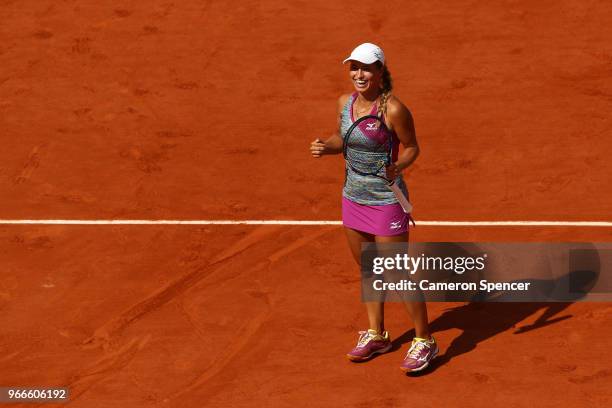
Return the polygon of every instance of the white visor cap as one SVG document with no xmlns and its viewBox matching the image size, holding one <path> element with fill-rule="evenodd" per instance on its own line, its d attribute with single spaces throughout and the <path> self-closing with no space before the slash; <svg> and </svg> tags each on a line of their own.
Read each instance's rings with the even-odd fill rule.
<svg viewBox="0 0 612 408">
<path fill-rule="evenodd" d="M 366 64 L 371 64 L 380 61 L 384 66 L 385 62 L 384 51 L 378 46 L 374 44 L 370 43 L 363 43 L 355 48 L 352 52 L 350 56 L 343 61 L 343 64 L 351 60 L 360 62 Z"/>
</svg>

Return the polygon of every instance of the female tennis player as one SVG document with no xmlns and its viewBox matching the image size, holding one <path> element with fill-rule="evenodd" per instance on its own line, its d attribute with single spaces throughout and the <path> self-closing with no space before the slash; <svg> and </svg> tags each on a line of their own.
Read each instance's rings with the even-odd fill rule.
<svg viewBox="0 0 612 408">
<path fill-rule="evenodd" d="M 392 141 L 392 161 L 385 167 L 386 179 L 394 181 L 407 197 L 407 189 L 401 173 L 414 162 L 419 153 L 412 116 L 403 103 L 391 93 L 392 82 L 382 48 L 370 43 L 364 43 L 355 48 L 349 57 L 343 61 L 349 65 L 349 73 L 355 92 L 341 96 L 338 101 L 338 127 L 336 133 L 326 140 L 317 139 L 311 143 L 310 150 L 313 157 L 342 153 L 344 149 L 344 136 L 354 122 L 366 115 L 378 115 L 383 121 L 382 129 Z M 388 243 L 408 242 L 410 215 L 404 211 L 387 181 L 381 178 L 355 172 L 347 161 L 346 176 L 342 200 L 342 219 L 349 246 L 356 261 L 360 264 L 361 244 L 365 242 Z M 438 352 L 437 344 L 429 331 L 426 306 L 424 302 L 405 302 L 414 323 L 416 335 L 400 368 L 406 372 L 415 372 L 425 369 Z M 384 302 L 365 302 L 369 321 L 369 330 L 360 332 L 357 344 L 346 356 L 352 361 L 365 361 L 377 354 L 388 352 L 392 347 L 389 333 L 384 328 Z M 368 150 L 367 131 L 360 146 L 357 138 L 346 143 L 350 148 Z M 400 155 L 399 150 L 400 142 L 404 148 Z"/>
</svg>

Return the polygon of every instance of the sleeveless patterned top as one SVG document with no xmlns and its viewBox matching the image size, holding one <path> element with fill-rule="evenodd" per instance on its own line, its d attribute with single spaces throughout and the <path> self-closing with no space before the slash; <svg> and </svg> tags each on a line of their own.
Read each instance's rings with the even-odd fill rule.
<svg viewBox="0 0 612 408">
<path fill-rule="evenodd" d="M 345 163 L 345 182 L 343 190 L 343 197 L 359 204 L 372 206 L 394 204 L 398 202 L 395 196 L 385 181 L 377 177 L 360 175 L 356 173 Z M 361 122 L 353 132 L 355 134 L 350 139 L 347 149 L 355 149 L 350 153 L 354 156 L 358 156 L 360 151 L 367 151 L 372 147 L 368 145 L 369 138 L 360 126 L 365 124 Z M 356 92 L 350 96 L 341 113 L 341 136 L 344 136 L 351 125 L 354 121 L 353 112 L 353 105 L 357 96 Z M 383 131 L 390 132 L 393 141 L 392 156 L 393 163 L 397 160 L 399 145 L 399 140 L 396 134 L 385 127 Z M 407 188 L 401 175 L 396 178 L 395 182 L 408 198 Z M 370 115 L 375 115 L 377 111 L 377 103 L 372 108 Z M 384 168 L 381 173 L 384 175 Z"/>
</svg>

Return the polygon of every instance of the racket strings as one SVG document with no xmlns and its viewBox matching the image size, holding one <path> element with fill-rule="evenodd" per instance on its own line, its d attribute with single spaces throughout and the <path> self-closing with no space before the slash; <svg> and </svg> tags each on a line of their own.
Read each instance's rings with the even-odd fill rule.
<svg viewBox="0 0 612 408">
<path fill-rule="evenodd" d="M 345 136 L 344 143 L 344 153 L 346 161 L 348 167 L 356 173 L 364 176 L 371 175 L 384 178 L 385 168 L 390 160 L 391 148 L 390 138 L 385 134 L 384 125 L 380 119 L 374 116 L 369 116 L 358 119 L 351 127 Z M 356 126 L 361 123 L 360 127 Z"/>
<path fill-rule="evenodd" d="M 383 171 L 387 164 L 387 153 L 379 153 L 377 154 L 370 152 L 365 153 L 359 150 L 347 149 L 346 162 L 350 168 L 359 174 L 366 175 L 378 175 Z"/>
</svg>

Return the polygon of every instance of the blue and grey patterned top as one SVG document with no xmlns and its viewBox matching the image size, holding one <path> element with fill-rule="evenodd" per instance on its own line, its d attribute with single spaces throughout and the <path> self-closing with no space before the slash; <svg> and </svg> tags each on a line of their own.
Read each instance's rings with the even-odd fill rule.
<svg viewBox="0 0 612 408">
<path fill-rule="evenodd" d="M 398 202 L 394 194 L 384 180 L 378 177 L 370 176 L 364 176 L 356 173 L 345 163 L 346 175 L 343 191 L 343 197 L 360 204 L 372 206 L 394 204 Z M 367 129 L 367 121 L 361 123 L 354 129 L 347 148 L 347 154 L 353 157 L 357 157 L 367 155 L 377 155 L 386 156 L 386 153 L 376 153 L 376 147 L 380 145 L 365 133 L 363 129 Z M 352 108 L 357 95 L 355 92 L 354 94 L 350 96 L 341 113 L 341 135 L 344 136 L 353 122 Z M 399 144 L 399 140 L 395 134 L 385 127 L 385 132 L 391 132 L 393 143 L 393 161 L 397 160 Z M 408 198 L 407 188 L 400 174 L 395 181 L 396 183 Z M 376 114 L 377 106 L 374 105 L 370 114 Z M 386 171 L 383 167 L 379 174 L 384 175 Z"/>
</svg>

